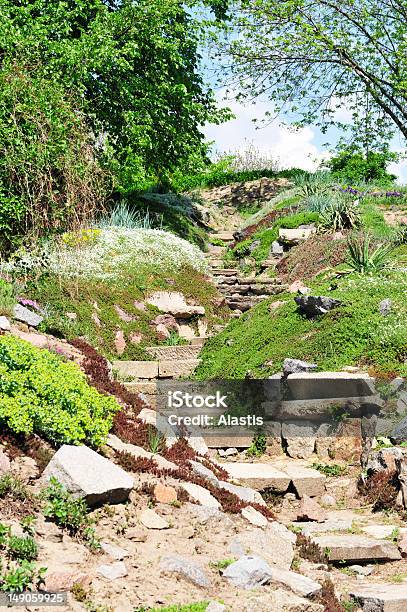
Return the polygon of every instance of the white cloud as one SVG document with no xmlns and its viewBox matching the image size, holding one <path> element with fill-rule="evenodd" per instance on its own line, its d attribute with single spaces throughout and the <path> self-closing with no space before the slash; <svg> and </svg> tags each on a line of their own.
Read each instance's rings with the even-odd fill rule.
<svg viewBox="0 0 407 612">
<path fill-rule="evenodd" d="M 296 167 L 312 171 L 318 167 L 321 161 L 330 157 L 330 153 L 314 142 L 317 140 L 322 141 L 319 131 L 311 126 L 296 130 L 284 126 L 276 119 L 266 126 L 257 129 L 253 119 L 261 120 L 267 112 L 273 112 L 271 102 L 256 100 L 255 104 L 244 104 L 232 99 L 225 100 L 225 90 L 219 90 L 217 97 L 220 106 L 228 106 L 237 118 L 219 126 L 207 125 L 204 130 L 207 139 L 214 142 L 215 149 L 220 152 L 225 152 L 246 149 L 249 144 L 253 144 L 262 154 L 278 159 L 282 168 Z M 390 165 L 389 170 L 398 176 L 398 182 L 407 183 L 407 160 L 403 160 L 397 163 Z M 351 110 L 343 104 L 336 109 L 335 119 L 345 122 L 351 121 Z M 400 152 L 404 149 L 401 144 L 394 138 L 391 144 L 391 149 Z"/>
<path fill-rule="evenodd" d="M 219 151 L 242 150 L 247 148 L 248 143 L 253 143 L 258 150 L 262 153 L 279 159 L 281 167 L 297 167 L 312 171 L 318 166 L 319 162 L 326 154 L 318 149 L 316 145 L 312 143 L 315 133 L 311 127 L 307 127 L 297 130 L 289 129 L 281 125 L 277 119 L 273 121 L 265 127 L 256 129 L 256 125 L 252 122 L 253 118 L 261 119 L 267 111 L 272 110 L 270 103 L 257 101 L 255 105 L 244 105 L 234 100 L 229 100 L 225 102 L 221 93 L 218 97 L 221 104 L 230 107 L 236 118 L 220 126 L 208 125 L 205 129 L 205 133 L 208 139 L 215 141 L 215 148 Z"/>
</svg>

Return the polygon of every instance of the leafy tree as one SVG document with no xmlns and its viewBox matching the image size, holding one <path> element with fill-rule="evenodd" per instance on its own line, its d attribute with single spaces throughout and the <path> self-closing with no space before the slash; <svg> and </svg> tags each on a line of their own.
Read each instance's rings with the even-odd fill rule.
<svg viewBox="0 0 407 612">
<path fill-rule="evenodd" d="M 234 16 L 230 29 L 231 35 L 219 46 L 234 87 L 240 87 L 240 96 L 252 97 L 266 94 L 274 101 L 277 111 L 292 111 L 300 115 L 300 125 L 317 122 L 325 129 L 332 123 L 342 124 L 335 120 L 335 111 L 345 106 L 352 113 L 355 139 L 362 141 L 368 131 L 371 141 L 387 139 L 389 131 L 398 131 L 407 137 L 407 40 L 406 36 L 407 0 L 241 0 L 231 3 L 231 12 Z"/>
<path fill-rule="evenodd" d="M 200 165 L 207 150 L 201 128 L 207 121 L 220 122 L 228 113 L 217 110 L 213 93 L 203 80 L 200 71 L 199 43 L 213 13 L 215 20 L 224 14 L 225 0 L 193 0 L 183 3 L 177 0 L 0 0 L 0 248 L 12 247 L 26 232 L 64 229 L 92 214 L 102 206 L 107 192 L 106 174 L 113 174 L 116 189 L 144 188 L 157 180 L 161 180 L 194 158 Z M 204 11 L 205 19 L 198 18 L 198 8 Z"/>
<path fill-rule="evenodd" d="M 365 152 L 355 147 L 346 147 L 338 152 L 338 154 L 328 160 L 326 165 L 331 171 L 334 177 L 353 183 L 369 182 L 374 181 L 385 185 L 394 182 L 396 176 L 387 172 L 388 163 L 396 159 L 397 155 L 389 151 L 369 151 Z"/>
</svg>

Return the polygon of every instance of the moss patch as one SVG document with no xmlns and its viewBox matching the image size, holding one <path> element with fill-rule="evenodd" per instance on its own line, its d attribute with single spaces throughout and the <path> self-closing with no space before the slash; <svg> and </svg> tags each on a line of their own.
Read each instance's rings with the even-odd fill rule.
<svg viewBox="0 0 407 612">
<path fill-rule="evenodd" d="M 292 295 L 283 294 L 263 302 L 243 315 L 239 320 L 233 320 L 222 333 L 208 341 L 201 354 L 203 360 L 196 373 L 197 379 L 234 378 L 243 378 L 249 369 L 258 378 L 270 375 L 281 370 L 283 361 L 287 357 L 303 359 L 317 363 L 320 370 L 338 370 L 347 365 L 366 365 L 378 373 L 388 374 L 395 373 L 405 376 L 407 372 L 405 361 L 407 357 L 407 304 L 405 298 L 407 287 L 407 273 L 390 272 L 385 275 L 367 276 L 353 275 L 342 279 L 336 289 L 330 290 L 328 284 L 312 285 L 312 294 L 317 295 L 329 295 L 343 301 L 340 307 L 317 319 L 309 320 L 299 313 Z M 391 314 L 382 317 L 378 308 L 380 301 L 387 298 L 391 299 L 393 303 Z M 271 309 L 270 304 L 277 301 L 284 301 L 277 309 Z"/>
</svg>

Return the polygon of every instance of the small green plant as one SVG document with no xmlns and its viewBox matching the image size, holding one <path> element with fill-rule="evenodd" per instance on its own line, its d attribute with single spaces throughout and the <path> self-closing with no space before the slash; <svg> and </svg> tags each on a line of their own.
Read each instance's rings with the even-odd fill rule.
<svg viewBox="0 0 407 612">
<path fill-rule="evenodd" d="M 55 522 L 59 526 L 65 529 L 72 535 L 79 537 L 90 548 L 96 550 L 101 548 L 93 527 L 93 522 L 88 515 L 88 507 L 83 498 L 74 498 L 57 479 L 52 477 L 47 488 L 42 491 L 41 497 L 45 502 L 45 506 L 43 512 L 44 516 Z"/>
<path fill-rule="evenodd" d="M 390 541 L 397 544 L 398 541 L 400 536 L 400 529 L 397 527 L 396 527 L 392 530 L 391 534 L 385 539 L 391 540 Z"/>
<path fill-rule="evenodd" d="M 187 340 L 181 337 L 178 333 L 173 330 L 171 330 L 168 337 L 167 337 L 163 343 L 165 345 L 170 346 L 174 346 L 183 345 L 187 344 Z"/>
<path fill-rule="evenodd" d="M 44 577 L 47 569 L 42 567 L 38 569 L 34 563 L 25 560 L 20 562 L 17 566 L 9 567 L 7 564 L 4 569 L 0 566 L 0 591 L 17 593 L 27 590 L 37 590 L 44 582 Z"/>
<path fill-rule="evenodd" d="M 16 500 L 24 501 L 30 498 L 30 495 L 26 487 L 22 481 L 15 477 L 9 474 L 5 474 L 0 480 L 0 498 L 10 496 L 13 500 L 18 501 Z"/>
<path fill-rule="evenodd" d="M 343 475 L 346 471 L 346 467 L 335 464 L 329 464 L 313 463 L 311 467 L 330 477 L 335 477 Z"/>
<path fill-rule="evenodd" d="M 219 571 L 221 571 L 225 569 L 235 562 L 235 559 L 233 559 L 227 558 L 229 559 L 225 559 L 214 562 L 210 562 L 209 565 L 212 569 L 216 569 Z"/>
<path fill-rule="evenodd" d="M 246 452 L 246 456 L 259 456 L 263 455 L 266 451 L 267 447 L 267 437 L 263 434 L 257 434 L 253 439 L 252 445 L 248 449 Z"/>
<path fill-rule="evenodd" d="M 35 560 L 38 556 L 38 547 L 35 541 L 31 536 L 23 537 L 15 536 L 11 535 L 8 539 L 7 543 L 9 556 L 13 559 L 31 561 Z"/>
<path fill-rule="evenodd" d="M 28 589 L 37 587 L 41 585 L 46 569 L 44 568 L 37 569 L 33 562 L 38 556 L 38 547 L 32 536 L 21 537 L 12 534 L 11 527 L 0 523 L 0 591 L 13 592 L 20 592 Z"/>
<path fill-rule="evenodd" d="M 151 453 L 156 454 L 163 450 L 165 447 L 165 441 L 163 435 L 159 433 L 155 427 L 148 427 L 148 441 L 149 449 Z"/>
<path fill-rule="evenodd" d="M 393 237 L 393 243 L 395 246 L 406 245 L 407 243 L 407 224 L 401 224 L 397 229 L 394 234 Z"/>
<path fill-rule="evenodd" d="M 363 274 L 377 272 L 389 266 L 390 262 L 390 256 L 393 249 L 393 244 L 379 244 L 372 252 L 371 243 L 371 239 L 368 233 L 363 237 L 350 238 L 348 241 L 348 249 L 349 253 L 347 261 L 351 271 L 357 272 Z"/>
<path fill-rule="evenodd" d="M 13 312 L 13 309 L 16 303 L 13 286 L 9 283 L 0 278 L 0 315 L 10 316 Z"/>
</svg>

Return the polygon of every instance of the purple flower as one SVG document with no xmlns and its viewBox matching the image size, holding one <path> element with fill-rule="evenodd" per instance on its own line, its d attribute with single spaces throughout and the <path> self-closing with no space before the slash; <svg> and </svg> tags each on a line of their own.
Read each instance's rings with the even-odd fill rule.
<svg viewBox="0 0 407 612">
<path fill-rule="evenodd" d="M 18 297 L 17 300 L 20 304 L 26 307 L 30 307 L 37 311 L 42 313 L 44 312 L 43 310 L 38 303 L 34 300 Z"/>
</svg>

